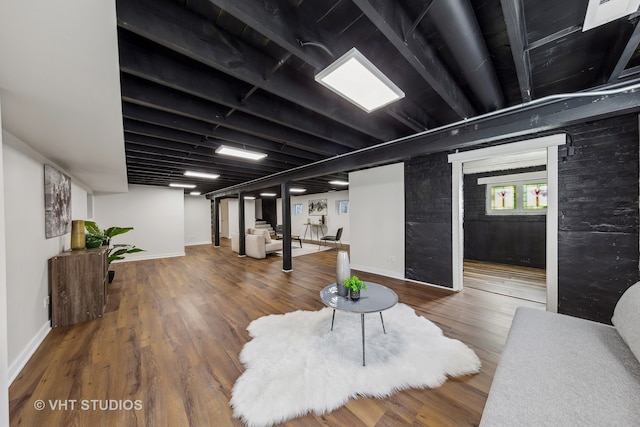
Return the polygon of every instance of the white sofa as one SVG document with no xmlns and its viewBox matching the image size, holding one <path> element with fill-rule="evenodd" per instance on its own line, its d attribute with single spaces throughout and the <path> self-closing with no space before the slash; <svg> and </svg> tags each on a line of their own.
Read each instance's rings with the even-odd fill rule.
<svg viewBox="0 0 640 427">
<path fill-rule="evenodd" d="M 245 252 L 247 256 L 260 259 L 266 258 L 267 255 L 274 252 L 282 250 L 283 246 L 283 240 L 272 240 L 268 230 L 249 228 L 245 235 Z M 231 248 L 234 253 L 239 253 L 239 233 L 231 233 Z"/>
<path fill-rule="evenodd" d="M 640 426 L 640 281 L 627 290 L 616 305 L 611 326 L 565 315 L 521 307 L 517 310 L 493 380 L 480 425 L 481 427 L 524 426 L 617 426 Z"/>
</svg>

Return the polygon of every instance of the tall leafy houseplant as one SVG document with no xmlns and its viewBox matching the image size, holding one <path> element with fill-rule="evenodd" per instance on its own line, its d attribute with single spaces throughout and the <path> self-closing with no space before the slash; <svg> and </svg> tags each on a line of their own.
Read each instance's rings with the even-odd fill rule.
<svg viewBox="0 0 640 427">
<path fill-rule="evenodd" d="M 116 260 L 121 260 L 125 258 L 123 255 L 145 251 L 131 244 L 115 244 L 111 247 L 111 239 L 115 236 L 126 233 L 131 230 L 133 230 L 133 227 L 111 227 L 106 229 L 102 229 L 93 221 L 85 221 L 85 228 L 87 232 L 86 239 L 88 245 L 95 244 L 101 242 L 95 246 L 105 245 L 109 247 L 108 252 L 108 262 L 109 264 Z M 111 270 L 109 273 L 110 281 L 111 282 L 114 274 Z"/>
</svg>

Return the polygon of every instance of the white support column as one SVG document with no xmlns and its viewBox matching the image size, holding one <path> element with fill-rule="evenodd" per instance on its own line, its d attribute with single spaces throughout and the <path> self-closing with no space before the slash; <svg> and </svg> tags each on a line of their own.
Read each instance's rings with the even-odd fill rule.
<svg viewBox="0 0 640 427">
<path fill-rule="evenodd" d="M 452 164 L 452 258 L 453 290 L 458 291 L 463 290 L 464 241 L 463 226 L 464 207 L 463 184 L 464 180 L 463 173 L 463 163 L 455 160 Z"/>
</svg>

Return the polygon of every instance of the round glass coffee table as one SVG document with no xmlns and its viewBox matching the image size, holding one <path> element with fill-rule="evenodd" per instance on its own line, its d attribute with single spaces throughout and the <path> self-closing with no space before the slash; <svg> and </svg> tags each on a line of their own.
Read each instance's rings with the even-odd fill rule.
<svg viewBox="0 0 640 427">
<path fill-rule="evenodd" d="M 336 310 L 361 314 L 362 344 L 363 366 L 366 366 L 365 359 L 365 333 L 364 314 L 379 312 L 381 320 L 383 331 L 386 334 L 382 312 L 396 305 L 398 301 L 397 294 L 392 290 L 382 285 L 370 282 L 364 282 L 369 289 L 360 291 L 360 299 L 355 301 L 350 300 L 348 297 L 339 296 L 336 282 L 327 286 L 320 291 L 320 298 L 326 306 L 333 308 L 331 330 L 333 330 Z"/>
</svg>

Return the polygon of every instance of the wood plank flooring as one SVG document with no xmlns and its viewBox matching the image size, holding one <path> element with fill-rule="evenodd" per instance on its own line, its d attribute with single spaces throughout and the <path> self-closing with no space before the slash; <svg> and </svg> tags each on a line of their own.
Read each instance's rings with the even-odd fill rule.
<svg viewBox="0 0 640 427">
<path fill-rule="evenodd" d="M 241 426 L 243 422 L 233 417 L 229 402 L 232 388 L 243 369 L 238 357 L 242 346 L 250 339 L 245 329 L 251 321 L 263 315 L 301 310 L 317 310 L 323 307 L 318 295 L 320 288 L 334 281 L 336 251 L 332 250 L 294 258 L 292 274 L 283 273 L 281 258 L 273 256 L 263 260 L 240 258 L 230 250 L 228 240 L 222 240 L 223 247 L 199 246 L 185 248 L 188 256 L 115 264 L 116 280 L 110 285 L 107 311 L 102 319 L 53 329 L 9 389 L 11 426 Z M 463 426 L 478 425 L 497 363 L 516 307 L 520 305 L 542 308 L 541 304 L 515 299 L 470 288 L 458 293 L 371 274 L 357 272 L 363 279 L 382 283 L 397 291 L 400 300 L 439 325 L 447 336 L 461 340 L 475 350 L 483 364 L 480 374 L 449 380 L 438 389 L 401 391 L 386 399 L 360 398 L 335 411 L 321 416 L 309 415 L 287 422 L 286 426 Z M 100 410 L 99 404 L 111 401 L 139 401 L 139 409 Z M 53 410 L 50 405 L 57 400 L 77 402 L 75 408 Z M 33 408 L 36 400 L 44 400 L 46 408 L 40 411 Z M 79 407 L 88 400 L 89 410 Z"/>
<path fill-rule="evenodd" d="M 470 260 L 464 260 L 464 287 L 467 287 L 535 302 L 546 303 L 546 270 L 537 268 L 499 264 Z"/>
</svg>

